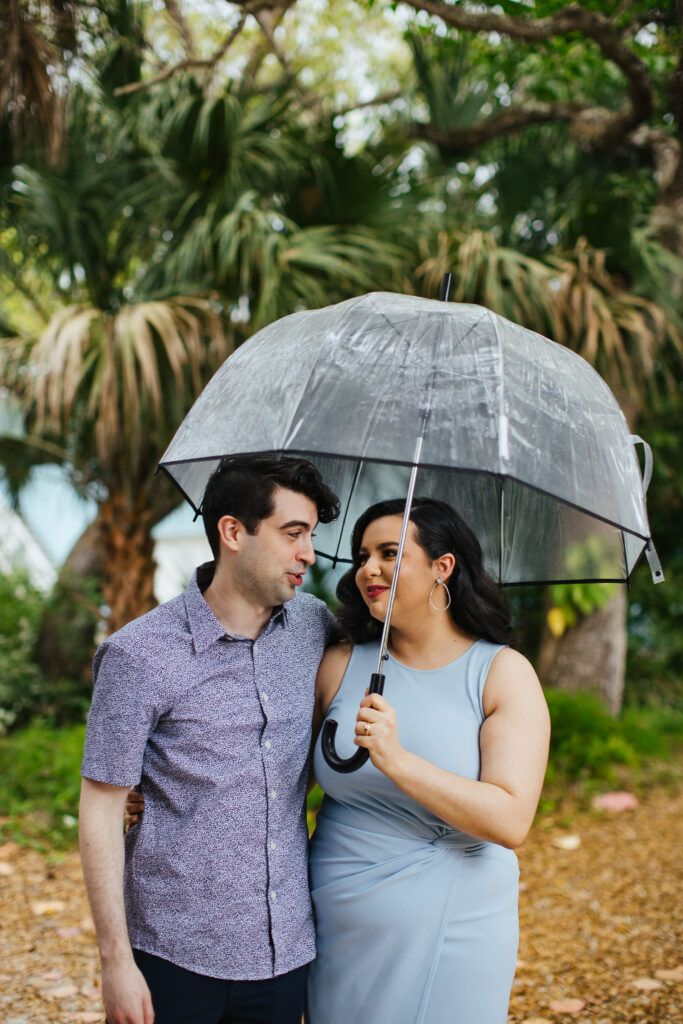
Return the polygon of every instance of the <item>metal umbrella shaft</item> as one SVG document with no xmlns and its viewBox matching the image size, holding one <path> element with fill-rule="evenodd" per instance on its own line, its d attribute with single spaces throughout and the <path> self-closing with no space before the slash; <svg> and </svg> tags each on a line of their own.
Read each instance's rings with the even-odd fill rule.
<svg viewBox="0 0 683 1024">
<path fill-rule="evenodd" d="M 371 675 L 369 692 L 382 694 L 385 680 L 385 676 L 382 671 L 384 659 L 386 661 L 391 618 L 399 574 L 411 511 L 422 444 L 421 436 L 416 446 L 415 461 L 412 468 L 393 576 L 390 588 L 386 615 L 383 627 L 377 671 Z M 348 759 L 341 759 L 336 752 L 334 742 L 338 724 L 334 719 L 327 719 L 322 727 L 321 747 L 324 758 L 329 765 L 338 772 L 349 773 L 358 769 L 367 761 L 369 754 L 366 749 L 359 749 Z"/>
<path fill-rule="evenodd" d="M 387 612 L 383 627 L 377 669 L 371 676 L 369 692 L 382 694 L 384 686 L 385 677 L 382 671 L 383 663 L 386 659 L 391 619 L 412 505 L 423 442 L 431 409 L 431 385 L 427 388 L 426 403 L 423 413 L 421 427 L 414 454 L 395 565 L 388 599 Z M 366 749 L 360 748 L 348 759 L 340 758 L 336 752 L 334 742 L 338 724 L 334 719 L 327 719 L 323 725 L 321 737 L 321 747 L 324 758 L 330 767 L 341 773 L 349 773 L 358 769 L 367 761 L 369 754 Z"/>
<path fill-rule="evenodd" d="M 415 447 L 395 565 L 389 595 L 386 615 L 383 627 L 378 660 L 377 671 L 371 675 L 369 693 L 383 693 L 385 676 L 382 671 L 383 663 L 386 659 L 391 619 L 414 494 L 423 443 L 430 418 L 435 374 L 431 374 L 427 384 L 418 436 Z M 353 773 L 369 759 L 369 752 L 361 747 L 348 759 L 339 758 L 334 743 L 338 723 L 332 719 L 327 719 L 323 725 L 321 737 L 321 749 L 328 766 L 341 773 Z M 444 279 L 441 300 L 447 302 L 449 298 L 452 276 L 448 273 Z"/>
</svg>

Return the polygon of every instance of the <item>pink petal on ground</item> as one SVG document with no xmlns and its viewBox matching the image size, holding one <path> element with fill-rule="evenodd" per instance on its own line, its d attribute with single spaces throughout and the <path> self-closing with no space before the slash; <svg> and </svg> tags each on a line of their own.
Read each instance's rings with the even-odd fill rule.
<svg viewBox="0 0 683 1024">
<path fill-rule="evenodd" d="M 655 971 L 655 977 L 664 980 L 679 981 L 683 981 L 683 965 L 670 969 L 663 969 Z"/>
<path fill-rule="evenodd" d="M 76 985 L 72 984 L 68 984 L 46 991 L 44 994 L 46 998 L 55 999 L 64 999 L 78 994 L 78 989 Z"/>
<path fill-rule="evenodd" d="M 586 1005 L 585 1001 L 575 998 L 564 999 L 551 1001 L 548 1005 L 551 1010 L 556 1013 L 564 1013 L 575 1014 L 581 1011 Z"/>
<path fill-rule="evenodd" d="M 637 797 L 632 793 L 625 791 L 614 791 L 597 795 L 591 800 L 591 805 L 594 809 L 614 811 L 619 811 L 635 809 L 639 804 Z"/>
<path fill-rule="evenodd" d="M 636 980 L 632 982 L 632 986 L 643 991 L 652 991 L 663 987 L 662 982 L 654 979 L 645 977 Z"/>
<path fill-rule="evenodd" d="M 71 927 L 67 927 L 61 928 L 56 929 L 56 933 L 61 937 L 68 938 L 76 936 L 81 934 L 81 929 L 76 926 Z"/>
</svg>

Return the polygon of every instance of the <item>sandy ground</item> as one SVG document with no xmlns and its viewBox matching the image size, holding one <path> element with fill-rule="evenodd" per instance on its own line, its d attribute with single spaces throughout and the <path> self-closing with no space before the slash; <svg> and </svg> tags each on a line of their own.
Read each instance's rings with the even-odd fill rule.
<svg viewBox="0 0 683 1024">
<path fill-rule="evenodd" d="M 518 968 L 510 1006 L 509 1024 L 555 1024 L 562 1021 L 598 1024 L 683 1024 L 683 948 L 681 922 L 683 867 L 683 791 L 675 795 L 662 790 L 649 793 L 635 810 L 599 814 L 587 811 L 575 814 L 566 828 L 546 817 L 537 824 L 519 854 L 522 890 L 520 897 L 521 937 Z M 104 1020 L 100 1000 L 97 954 L 77 853 L 72 851 L 57 862 L 11 843 L 0 847 L 0 1024 L 101 1024 Z"/>
</svg>

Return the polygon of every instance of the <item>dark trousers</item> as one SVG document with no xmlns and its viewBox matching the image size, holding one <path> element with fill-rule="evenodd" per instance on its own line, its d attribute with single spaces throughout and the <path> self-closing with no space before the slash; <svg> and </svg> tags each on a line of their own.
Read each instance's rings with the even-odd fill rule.
<svg viewBox="0 0 683 1024">
<path fill-rule="evenodd" d="M 135 960 L 150 989 L 155 1016 L 155 1024 L 301 1024 L 305 998 L 307 965 L 277 977 L 255 981 L 234 981 L 217 979 L 197 974 L 145 952 L 134 950 Z"/>
</svg>

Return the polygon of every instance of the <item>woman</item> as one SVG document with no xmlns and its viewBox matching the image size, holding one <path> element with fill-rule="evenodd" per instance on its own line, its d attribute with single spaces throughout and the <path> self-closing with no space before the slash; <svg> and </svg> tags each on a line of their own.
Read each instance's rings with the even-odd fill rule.
<svg viewBox="0 0 683 1024">
<path fill-rule="evenodd" d="M 514 638 L 501 592 L 483 570 L 481 549 L 473 533 L 447 504 L 423 498 L 413 505 L 392 615 L 386 675 L 387 697 L 365 694 L 371 672 L 375 671 L 405 504 L 401 499 L 373 505 L 355 524 L 352 542 L 353 567 L 339 583 L 340 618 L 352 642 L 328 650 L 321 665 L 317 685 L 316 727 L 328 716 L 339 722 L 335 744 L 340 757 L 351 756 L 355 746 L 367 749 L 370 758 L 356 773 L 342 774 L 329 769 L 316 742 L 313 771 L 326 794 L 312 842 L 310 866 L 319 953 L 309 975 L 308 1022 L 315 1024 L 505 1024 L 516 960 L 518 867 L 513 849 L 524 841 L 534 816 L 548 759 L 549 719 L 541 688 L 531 665 L 510 646 Z"/>
</svg>

